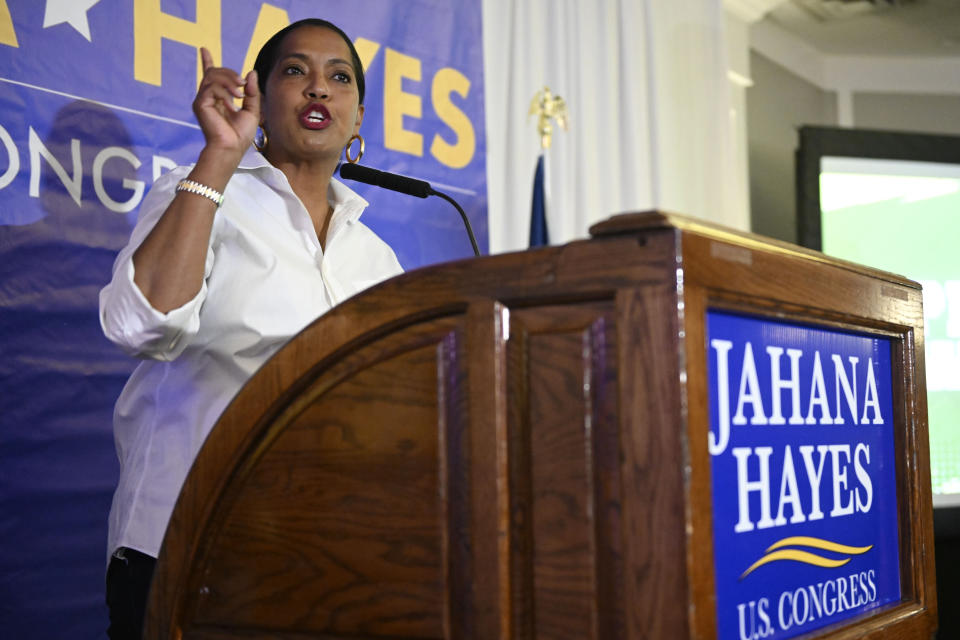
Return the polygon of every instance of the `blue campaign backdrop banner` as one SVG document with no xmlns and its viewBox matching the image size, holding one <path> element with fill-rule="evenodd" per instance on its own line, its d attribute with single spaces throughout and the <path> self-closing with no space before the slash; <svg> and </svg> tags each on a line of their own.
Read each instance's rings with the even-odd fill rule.
<svg viewBox="0 0 960 640">
<path fill-rule="evenodd" d="M 103 589 L 107 513 L 118 470 L 111 433 L 112 406 L 134 363 L 102 338 L 97 317 L 97 292 L 109 279 L 114 254 L 125 244 L 143 196 L 159 174 L 178 164 L 192 163 L 203 142 L 190 108 L 198 78 L 198 47 L 207 46 L 218 63 L 245 73 L 265 38 L 292 21 L 317 16 L 338 24 L 353 38 L 366 68 L 365 165 L 423 178 L 458 200 L 467 212 L 482 250 L 487 246 L 481 19 L 480 3 L 442 0 L 353 0 L 347 3 L 317 0 L 0 0 L 0 375 L 0 629 L 10 638 L 100 638 L 106 625 Z M 405 269 L 470 256 L 471 246 L 456 211 L 439 198 L 424 200 L 351 183 L 371 204 L 363 219 L 394 247 Z"/>
<path fill-rule="evenodd" d="M 892 392 L 891 343 L 885 338 L 710 310 L 707 315 L 707 337 L 714 545 L 718 639 L 745 640 L 789 638 L 901 601 Z"/>
</svg>

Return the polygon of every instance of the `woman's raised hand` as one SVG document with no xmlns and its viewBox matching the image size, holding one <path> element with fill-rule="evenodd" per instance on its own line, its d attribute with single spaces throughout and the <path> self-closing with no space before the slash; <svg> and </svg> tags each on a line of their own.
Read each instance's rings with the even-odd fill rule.
<svg viewBox="0 0 960 640">
<path fill-rule="evenodd" d="M 193 106 L 193 110 L 206 140 L 207 147 L 220 151 L 233 152 L 241 156 L 252 143 L 260 119 L 260 97 L 256 71 L 250 71 L 245 78 L 230 69 L 213 66 L 212 54 L 205 48 L 201 47 L 201 56 L 204 72 Z M 233 98 L 242 98 L 242 104 L 238 109 Z"/>
<path fill-rule="evenodd" d="M 209 239 L 218 207 L 210 199 L 179 190 L 159 220 L 133 254 L 135 271 L 134 282 L 153 307 L 164 313 L 181 306 L 194 297 L 202 289 Z M 230 69 L 214 67 L 212 57 L 208 50 L 200 48 L 204 74 L 192 107 L 207 142 L 187 178 L 224 194 L 230 179 L 251 143 L 259 123 L 261 98 L 255 70 L 243 78 Z M 242 98 L 242 105 L 237 109 L 234 98 Z"/>
</svg>

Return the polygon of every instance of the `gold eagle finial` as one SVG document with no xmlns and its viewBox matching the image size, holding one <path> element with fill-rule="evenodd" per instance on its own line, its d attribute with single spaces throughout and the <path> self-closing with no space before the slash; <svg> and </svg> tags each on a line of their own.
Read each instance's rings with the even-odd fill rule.
<svg viewBox="0 0 960 640">
<path fill-rule="evenodd" d="M 563 129 L 567 130 L 568 115 L 565 101 L 562 97 L 553 95 L 549 88 L 545 86 L 536 94 L 531 102 L 528 115 L 538 115 L 537 128 L 541 138 L 541 149 L 547 149 L 551 145 L 553 129 L 551 118 Z"/>
</svg>

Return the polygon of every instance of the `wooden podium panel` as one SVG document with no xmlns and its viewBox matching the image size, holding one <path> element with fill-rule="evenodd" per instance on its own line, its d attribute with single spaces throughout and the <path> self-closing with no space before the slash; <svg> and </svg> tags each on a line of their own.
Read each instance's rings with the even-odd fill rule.
<svg viewBox="0 0 960 640">
<path fill-rule="evenodd" d="M 340 371 L 316 380 L 298 399 L 296 408 L 273 425 L 258 464 L 241 472 L 229 499 L 243 508 L 227 509 L 220 529 L 210 540 L 196 614 L 199 625 L 228 620 L 237 625 L 258 627 L 271 619 L 277 611 L 288 611 L 300 628 L 345 634 L 369 627 L 397 637 L 442 637 L 444 581 L 442 543 L 444 503 L 439 494 L 441 454 L 437 428 L 438 351 L 442 350 L 443 329 L 420 346 L 398 353 L 363 354 L 348 372 Z M 377 618 L 368 619 L 367 608 L 376 601 Z"/>
<path fill-rule="evenodd" d="M 919 288 L 902 278 L 835 261 L 816 253 L 654 212 L 615 217 L 593 229 L 595 238 L 560 247 L 451 263 L 404 274 L 355 297 L 314 322 L 263 367 L 233 401 L 211 433 L 183 488 L 158 561 L 147 620 L 147 638 L 518 638 L 717 638 L 704 316 L 708 309 L 726 309 L 889 335 L 894 348 L 897 461 L 901 601 L 803 637 L 930 637 L 936 620 Z"/>
</svg>

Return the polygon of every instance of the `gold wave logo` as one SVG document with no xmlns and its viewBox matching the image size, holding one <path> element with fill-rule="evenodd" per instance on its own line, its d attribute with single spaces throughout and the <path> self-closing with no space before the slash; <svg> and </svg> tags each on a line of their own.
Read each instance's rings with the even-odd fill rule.
<svg viewBox="0 0 960 640">
<path fill-rule="evenodd" d="M 791 536 L 778 541 L 766 549 L 766 554 L 751 565 L 739 578 L 742 579 L 759 567 L 772 562 L 782 560 L 791 560 L 825 568 L 835 568 L 845 565 L 853 558 L 849 556 L 862 554 L 872 549 L 873 545 L 862 547 L 855 547 L 817 538 L 804 536 Z M 783 547 L 802 547 L 848 555 L 844 558 L 829 558 L 803 549 L 789 548 Z"/>
</svg>

